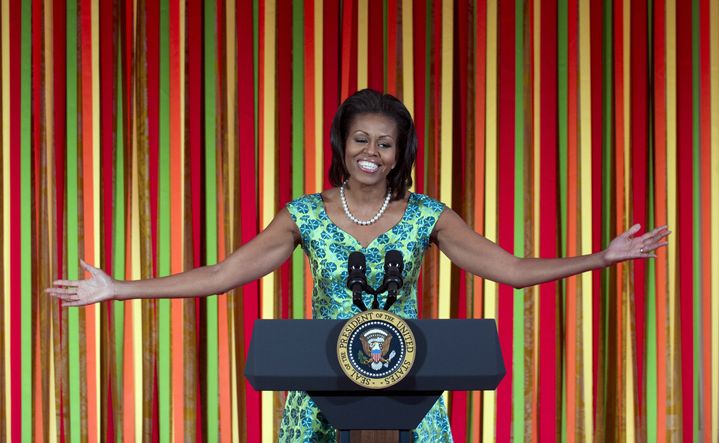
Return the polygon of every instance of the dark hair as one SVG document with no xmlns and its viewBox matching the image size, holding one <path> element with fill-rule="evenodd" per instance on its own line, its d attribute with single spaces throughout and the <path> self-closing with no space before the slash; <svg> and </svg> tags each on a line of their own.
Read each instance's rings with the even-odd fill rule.
<svg viewBox="0 0 719 443">
<path fill-rule="evenodd" d="M 369 89 L 363 89 L 348 97 L 339 107 L 334 117 L 330 132 L 330 140 L 333 155 L 329 171 L 330 183 L 334 186 L 340 186 L 349 176 L 345 163 L 345 145 L 348 137 L 349 127 L 355 117 L 362 114 L 379 114 L 392 118 L 396 122 L 398 134 L 397 147 L 397 166 L 389 172 L 387 179 L 388 186 L 391 190 L 393 200 L 403 198 L 407 190 L 412 184 L 411 172 L 416 157 L 417 145 L 417 137 L 415 127 L 410 113 L 401 101 L 389 94 L 385 94 Z"/>
</svg>

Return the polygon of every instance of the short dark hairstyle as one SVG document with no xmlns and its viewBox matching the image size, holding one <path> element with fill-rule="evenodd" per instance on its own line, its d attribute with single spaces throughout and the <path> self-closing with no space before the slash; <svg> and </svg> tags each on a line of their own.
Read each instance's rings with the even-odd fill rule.
<svg viewBox="0 0 719 443">
<path fill-rule="evenodd" d="M 417 137 L 415 128 L 411 115 L 403 103 L 394 96 L 369 89 L 363 89 L 348 97 L 339 107 L 334 117 L 330 132 L 330 141 L 333 153 L 329 172 L 330 183 L 334 186 L 340 186 L 349 176 L 345 163 L 345 145 L 348 137 L 349 127 L 355 117 L 364 114 L 379 114 L 392 118 L 396 122 L 398 134 L 397 147 L 397 163 L 395 168 L 391 170 L 387 177 L 388 185 L 391 190 L 393 200 L 403 198 L 407 190 L 412 184 L 411 174 L 417 151 Z"/>
</svg>

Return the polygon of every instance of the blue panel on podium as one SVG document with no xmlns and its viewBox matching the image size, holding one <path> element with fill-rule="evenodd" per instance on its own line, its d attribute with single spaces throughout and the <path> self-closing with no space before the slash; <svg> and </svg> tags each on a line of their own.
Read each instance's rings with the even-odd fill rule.
<svg viewBox="0 0 719 443">
<path fill-rule="evenodd" d="M 473 320 L 406 320 L 414 335 L 416 348 L 414 364 L 405 378 L 393 386 L 379 390 L 357 386 L 341 370 L 337 356 L 337 340 L 345 320 L 260 320 L 255 323 L 245 371 L 246 376 L 255 389 L 276 391 L 287 390 L 307 391 L 331 424 L 340 430 L 363 429 L 389 429 L 408 430 L 416 427 L 444 390 L 494 390 L 505 374 L 495 320 Z"/>
<path fill-rule="evenodd" d="M 350 391 L 369 391 L 351 382 L 340 368 L 336 352 L 337 339 L 344 320 L 259 320 L 255 322 L 245 373 L 252 386 L 259 390 Z M 489 390 L 496 388 L 505 373 L 496 327 L 494 320 L 406 320 L 414 332 L 417 348 L 414 366 L 405 379 L 384 391 Z"/>
</svg>

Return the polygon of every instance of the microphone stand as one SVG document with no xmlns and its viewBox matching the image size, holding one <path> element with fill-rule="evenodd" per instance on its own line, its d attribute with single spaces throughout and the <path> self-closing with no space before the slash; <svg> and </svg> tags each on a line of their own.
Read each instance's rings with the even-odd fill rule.
<svg viewBox="0 0 719 443">
<path fill-rule="evenodd" d="M 353 304 L 358 307 L 362 311 L 367 311 L 367 308 L 363 300 L 362 295 L 363 291 L 374 295 L 374 300 L 372 304 L 372 309 L 377 309 L 378 305 L 377 298 L 377 292 L 372 288 L 365 284 L 363 284 L 362 287 L 357 287 L 358 285 L 355 286 L 353 290 Z"/>
<path fill-rule="evenodd" d="M 395 289 L 389 289 L 387 298 L 383 307 L 383 310 L 387 311 L 396 301 L 398 291 Z"/>
<path fill-rule="evenodd" d="M 372 309 L 379 309 L 378 294 L 382 292 L 378 290 L 372 290 L 372 292 L 367 292 L 373 294 L 373 299 L 372 306 L 371 304 Z"/>
</svg>

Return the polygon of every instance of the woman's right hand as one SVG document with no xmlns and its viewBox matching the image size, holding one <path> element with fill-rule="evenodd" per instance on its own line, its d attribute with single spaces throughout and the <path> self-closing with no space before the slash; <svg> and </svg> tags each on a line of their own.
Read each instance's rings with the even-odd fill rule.
<svg viewBox="0 0 719 443">
<path fill-rule="evenodd" d="M 86 305 L 113 299 L 115 294 L 116 281 L 106 273 L 100 269 L 90 265 L 81 260 L 81 265 L 92 277 L 85 280 L 57 280 L 53 282 L 53 286 L 45 290 L 46 293 L 61 300 L 63 307 L 73 307 Z"/>
</svg>

